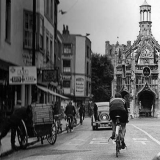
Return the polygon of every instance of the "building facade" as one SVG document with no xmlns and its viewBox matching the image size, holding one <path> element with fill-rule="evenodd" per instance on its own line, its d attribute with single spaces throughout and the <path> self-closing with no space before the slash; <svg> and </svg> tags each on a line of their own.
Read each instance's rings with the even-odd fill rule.
<svg viewBox="0 0 160 160">
<path fill-rule="evenodd" d="M 71 98 L 75 103 L 79 103 L 79 102 L 84 104 L 87 106 L 89 103 L 89 98 L 91 94 L 91 42 L 87 36 L 78 35 L 74 34 L 70 34 L 68 27 L 64 25 L 62 34 L 63 40 L 62 62 L 62 67 L 61 65 L 62 71 L 63 89 L 64 95 L 65 95 Z"/>
<path fill-rule="evenodd" d="M 140 7 L 140 20 L 139 24 L 140 28 L 139 34 L 136 39 L 132 45 L 130 41 L 127 42 L 127 45 L 119 45 L 118 43 L 115 45 L 110 45 L 109 42 L 106 42 L 106 54 L 113 58 L 114 70 L 114 79 L 112 83 L 112 95 L 113 97 L 116 91 L 121 92 L 122 96 L 127 100 L 130 111 L 131 116 L 135 117 L 144 116 L 148 116 L 159 117 L 160 109 L 159 104 L 160 106 L 160 100 L 159 96 L 160 92 L 160 58 L 159 54 L 160 50 L 160 46 L 152 34 L 151 27 L 152 27 L 151 14 L 151 6 L 145 1 Z"/>
<path fill-rule="evenodd" d="M 9 66 L 18 67 L 23 67 L 32 66 L 32 62 L 33 48 L 32 44 L 33 20 L 33 0 L 18 0 L 14 1 L 8 0 L 4 0 L 0 2 L 0 106 L 3 111 L 4 109 L 6 113 L 11 113 L 17 100 L 20 99 L 23 106 L 29 104 L 33 101 L 33 96 L 36 101 L 46 103 L 52 101 L 54 97 L 49 97 L 47 93 L 42 92 L 41 90 L 37 88 L 37 84 L 43 86 L 57 92 L 57 87 L 54 83 L 58 83 L 58 73 L 55 66 L 55 59 L 57 52 L 55 47 L 57 40 L 57 9 L 59 2 L 58 0 L 52 0 L 48 1 L 40 0 L 35 1 L 36 3 L 36 17 L 35 44 L 35 65 L 37 73 L 37 83 L 35 84 L 22 84 L 21 82 L 16 84 L 9 84 Z M 43 70 L 53 70 L 54 80 L 49 78 L 47 79 L 47 75 L 49 77 L 49 72 Z"/>
</svg>

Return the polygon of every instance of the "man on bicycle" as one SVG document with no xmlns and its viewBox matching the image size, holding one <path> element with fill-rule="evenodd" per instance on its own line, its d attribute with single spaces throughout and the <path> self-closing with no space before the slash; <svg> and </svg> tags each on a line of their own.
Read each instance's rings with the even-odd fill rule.
<svg viewBox="0 0 160 160">
<path fill-rule="evenodd" d="M 128 121 L 128 111 L 127 107 L 126 102 L 122 97 L 120 93 L 116 93 L 115 96 L 115 98 L 113 98 L 110 100 L 109 111 L 110 117 L 112 121 L 112 134 L 111 139 L 115 139 L 116 123 L 116 116 L 118 115 L 120 116 L 120 120 L 122 128 L 122 149 L 124 149 L 126 145 L 125 144 L 124 140 L 126 129 L 126 124 Z"/>
<path fill-rule="evenodd" d="M 71 125 L 72 123 L 71 129 L 73 129 L 73 118 L 75 117 L 76 113 L 75 107 L 73 106 L 71 100 L 68 105 L 67 105 L 64 113 L 65 113 L 67 117 L 71 117 Z"/>
</svg>

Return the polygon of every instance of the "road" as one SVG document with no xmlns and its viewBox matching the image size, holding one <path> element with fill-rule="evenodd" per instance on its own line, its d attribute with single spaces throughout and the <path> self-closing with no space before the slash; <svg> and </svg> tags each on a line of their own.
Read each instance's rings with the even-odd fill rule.
<svg viewBox="0 0 160 160">
<path fill-rule="evenodd" d="M 48 144 L 47 141 L 42 145 L 38 143 L 30 147 L 25 150 L 21 150 L 14 153 L 8 156 L 3 158 L 3 160 L 112 160 L 117 159 L 115 153 L 115 144 L 110 140 L 108 143 L 108 139 L 111 135 L 111 130 L 105 129 L 101 129 L 97 131 L 93 131 L 90 124 L 90 118 L 86 118 L 83 124 L 76 127 L 72 133 L 68 133 L 64 132 L 58 136 L 56 143 L 53 146 Z M 155 118 L 142 118 L 140 119 L 132 119 L 127 125 L 127 129 L 125 141 L 126 141 L 127 149 L 121 150 L 121 152 L 118 159 L 129 160 L 151 160 L 160 150 L 160 120 Z"/>
</svg>

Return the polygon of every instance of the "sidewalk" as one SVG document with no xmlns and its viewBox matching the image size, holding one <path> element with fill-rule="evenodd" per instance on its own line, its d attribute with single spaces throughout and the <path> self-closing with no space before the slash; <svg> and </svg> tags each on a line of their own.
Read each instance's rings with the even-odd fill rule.
<svg viewBox="0 0 160 160">
<path fill-rule="evenodd" d="M 13 150 L 12 150 L 10 141 L 11 133 L 9 132 L 6 137 L 4 137 L 1 141 L 2 145 L 0 147 L 0 158 L 9 154 L 13 153 L 15 151 Z M 65 119 L 63 119 L 61 120 L 62 126 L 62 131 L 63 133 L 66 129 L 66 123 Z M 77 118 L 77 125 L 79 125 L 79 118 Z M 17 140 L 16 138 L 17 146 L 19 146 L 18 142 L 18 138 Z M 29 142 L 33 141 L 32 137 L 31 139 L 30 137 Z"/>
</svg>

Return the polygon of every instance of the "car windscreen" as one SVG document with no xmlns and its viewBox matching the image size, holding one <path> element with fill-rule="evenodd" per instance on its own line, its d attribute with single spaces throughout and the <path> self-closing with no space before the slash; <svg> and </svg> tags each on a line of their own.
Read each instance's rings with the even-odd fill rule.
<svg viewBox="0 0 160 160">
<path fill-rule="evenodd" d="M 102 105 L 98 106 L 98 111 L 109 111 L 109 106 L 107 105 Z"/>
</svg>

